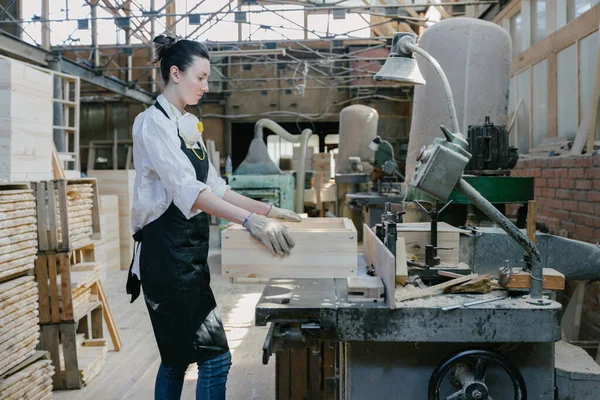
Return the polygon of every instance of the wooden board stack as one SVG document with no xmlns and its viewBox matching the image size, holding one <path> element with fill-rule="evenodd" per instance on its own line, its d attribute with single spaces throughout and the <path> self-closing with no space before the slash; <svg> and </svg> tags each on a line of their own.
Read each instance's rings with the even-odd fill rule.
<svg viewBox="0 0 600 400">
<path fill-rule="evenodd" d="M 128 271 L 133 251 L 133 242 L 131 230 L 130 214 L 133 201 L 133 190 L 135 178 L 135 170 L 88 170 L 88 176 L 97 178 L 98 183 L 99 195 L 118 195 L 120 251 L 120 259 L 121 265 L 120 269 Z"/>
<path fill-rule="evenodd" d="M 13 368 L 33 354 L 39 339 L 37 287 L 32 276 L 22 276 L 11 280 L 0 283 L 0 353 L 2 357 L 0 361 L 0 375 Z"/>
<path fill-rule="evenodd" d="M 100 198 L 100 211 L 101 239 L 94 241 L 95 255 L 95 259 L 101 266 L 101 274 L 102 280 L 106 278 L 108 272 L 120 270 L 120 246 L 119 223 L 119 207 L 118 196 L 114 195 L 102 195 Z"/>
<path fill-rule="evenodd" d="M 54 368 L 50 360 L 44 359 L 34 356 L 31 363 L 24 362 L 24 368 L 14 372 L 10 372 L 0 379 L 0 398 L 7 400 L 33 399 L 40 400 L 52 400 L 52 376 L 54 373 Z M 45 352 L 39 352 L 43 358 Z"/>
<path fill-rule="evenodd" d="M 2 150 L 0 154 L 0 180 L 12 182 L 19 182 L 52 179 L 53 175 L 52 163 L 53 135 L 53 79 L 49 73 L 38 70 L 19 61 L 3 58 L 0 62 L 0 118 L 2 122 L 0 126 L 0 140 L 2 144 Z"/>
<path fill-rule="evenodd" d="M 33 269 L 35 257 L 37 250 L 37 236 L 35 198 L 32 191 L 24 185 L 1 185 L 0 190 L 0 281 Z"/>
<path fill-rule="evenodd" d="M 89 241 L 93 233 L 92 211 L 94 204 L 94 189 L 92 183 L 75 183 L 67 182 L 67 206 L 69 237 L 72 248 L 76 248 Z M 60 217 L 56 220 L 59 228 L 59 241 L 62 241 L 60 226 Z M 58 194 L 56 194 L 57 198 L 56 202 L 58 203 Z M 56 215 L 60 215 L 58 209 Z"/>
<path fill-rule="evenodd" d="M 77 355 L 80 375 L 84 385 L 87 385 L 100 371 L 103 365 L 105 364 L 108 351 L 108 347 L 105 340 L 86 340 L 84 334 L 78 334 L 76 339 Z M 60 373 L 64 376 L 67 372 L 63 369 Z M 61 364 L 64 366 L 64 359 L 61 358 Z M 61 357 L 62 357 L 63 352 L 61 351 Z"/>
</svg>

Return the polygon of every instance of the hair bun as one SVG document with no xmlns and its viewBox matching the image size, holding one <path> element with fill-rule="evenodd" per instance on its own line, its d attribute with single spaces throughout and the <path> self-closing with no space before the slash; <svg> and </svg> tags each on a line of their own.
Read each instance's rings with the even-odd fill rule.
<svg viewBox="0 0 600 400">
<path fill-rule="evenodd" d="M 177 42 L 177 39 L 173 37 L 164 35 L 160 35 L 155 37 L 153 41 L 154 44 L 155 58 L 154 62 L 157 62 L 164 58 L 166 51 Z"/>
</svg>

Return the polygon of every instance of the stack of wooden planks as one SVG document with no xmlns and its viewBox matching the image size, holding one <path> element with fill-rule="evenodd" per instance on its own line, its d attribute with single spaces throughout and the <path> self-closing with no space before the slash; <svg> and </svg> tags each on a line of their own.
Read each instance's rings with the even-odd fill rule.
<svg viewBox="0 0 600 400">
<path fill-rule="evenodd" d="M 52 400 L 52 376 L 54 373 L 54 368 L 50 360 L 44 359 L 34 356 L 31 363 L 24 362 L 22 368 L 10 372 L 0 379 L 0 398 L 6 400 L 34 399 L 39 400 Z M 44 358 L 45 352 L 38 352 Z"/>
<path fill-rule="evenodd" d="M 118 201 L 120 250 L 120 261 L 122 270 L 128 270 L 133 250 L 133 242 L 131 228 L 130 214 L 133 202 L 133 189 L 136 175 L 134 170 L 88 170 L 88 176 L 97 178 L 99 193 L 101 196 L 108 195 L 118 195 Z"/>
<path fill-rule="evenodd" d="M 90 340 L 85 339 L 85 334 L 78 334 L 76 338 L 77 357 L 81 379 L 83 384 L 86 385 L 99 373 L 103 365 L 105 364 L 108 351 L 108 347 L 105 340 L 100 340 L 96 339 Z M 63 357 L 64 352 L 61 351 L 61 366 L 65 365 Z M 64 376 L 67 372 L 63 369 L 60 373 Z"/>
<path fill-rule="evenodd" d="M 53 78 L 49 73 L 38 70 L 22 62 L 6 58 L 0 61 L 0 114 L 2 118 L 0 126 L 0 140 L 2 144 L 2 151 L 0 155 L 0 180 L 11 182 L 21 182 L 53 179 L 52 160 L 53 132 Z"/>
<path fill-rule="evenodd" d="M 67 211 L 68 217 L 69 237 L 72 247 L 78 247 L 82 244 L 89 241 L 93 233 L 92 211 L 94 204 L 94 189 L 92 183 L 75 183 L 67 182 Z M 62 241 L 61 235 L 61 231 L 59 228 L 59 241 Z M 56 222 L 60 228 L 60 217 Z M 57 205 L 58 203 L 58 192 L 57 195 Z"/>
<path fill-rule="evenodd" d="M 120 245 L 119 222 L 119 205 L 118 196 L 114 195 L 102 195 L 100 198 L 100 212 L 101 238 L 94 241 L 95 259 L 101 266 L 101 275 L 102 279 L 106 278 L 108 272 L 116 271 L 120 270 Z"/>
<path fill-rule="evenodd" d="M 13 368 L 33 354 L 39 339 L 37 287 L 32 276 L 24 276 L 0 283 L 0 355 L 0 375 Z"/>
<path fill-rule="evenodd" d="M 544 138 L 540 144 L 534 148 L 529 149 L 529 157 L 543 157 L 556 156 L 564 154 L 569 154 L 573 145 L 573 141 L 568 139 L 567 137 L 555 137 L 551 138 Z"/>
<path fill-rule="evenodd" d="M 23 185 L 1 185 L 0 190 L 0 280 L 23 273 L 33 268 L 37 246 L 36 207 L 32 190 Z M 21 186 L 21 189 L 12 189 L 11 186 L 17 188 Z"/>
</svg>

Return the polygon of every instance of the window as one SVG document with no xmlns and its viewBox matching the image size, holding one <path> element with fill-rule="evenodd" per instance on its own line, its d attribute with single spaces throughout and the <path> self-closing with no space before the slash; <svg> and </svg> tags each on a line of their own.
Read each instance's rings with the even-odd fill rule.
<svg viewBox="0 0 600 400">
<path fill-rule="evenodd" d="M 599 42 L 599 33 L 598 31 L 580 40 L 579 45 L 579 53 L 580 61 L 579 65 L 580 73 L 579 77 L 580 99 L 580 108 L 579 113 L 580 121 L 582 121 L 586 118 L 590 111 L 590 106 L 593 95 L 596 64 Z"/>
<path fill-rule="evenodd" d="M 594 5 L 598 3 L 598 0 L 567 0 L 567 22 L 568 22 L 578 17 L 590 9 Z"/>
<path fill-rule="evenodd" d="M 522 51 L 521 45 L 522 33 L 522 21 L 521 14 L 520 12 L 513 16 L 510 20 L 510 33 L 512 41 L 512 45 L 513 55 L 519 55 Z"/>
<path fill-rule="evenodd" d="M 270 158 L 274 161 L 276 165 L 280 165 L 280 159 L 284 158 L 293 159 L 293 148 L 301 145 L 298 143 L 291 143 L 277 135 L 274 134 L 267 137 L 267 147 Z M 313 147 L 313 153 L 319 153 L 319 136 L 314 134 L 308 139 L 308 147 Z"/>
<path fill-rule="evenodd" d="M 546 36 L 546 0 L 533 0 L 531 6 L 531 39 L 532 44 L 538 42 Z"/>
<path fill-rule="evenodd" d="M 548 116 L 547 112 L 548 96 L 548 64 L 546 59 L 532 66 L 532 77 L 533 81 L 532 90 L 532 119 L 533 143 L 533 147 L 538 147 L 548 135 L 547 128 L 547 124 Z"/>
<path fill-rule="evenodd" d="M 577 44 L 574 44 L 557 53 L 557 112 L 558 136 L 565 136 L 572 140 L 575 138 L 578 128 L 578 91 L 577 78 Z"/>
</svg>

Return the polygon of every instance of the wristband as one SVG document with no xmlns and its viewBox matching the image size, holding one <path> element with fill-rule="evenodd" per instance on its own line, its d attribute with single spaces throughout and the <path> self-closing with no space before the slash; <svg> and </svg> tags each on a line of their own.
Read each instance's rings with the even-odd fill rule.
<svg viewBox="0 0 600 400">
<path fill-rule="evenodd" d="M 251 215 L 255 214 L 253 212 L 249 214 L 248 217 L 246 217 L 242 223 L 242 226 L 246 228 L 245 224 L 246 224 Z"/>
<path fill-rule="evenodd" d="M 270 216 L 269 215 L 273 208 L 273 204 L 270 204 L 270 208 L 266 215 L 266 216 Z"/>
</svg>

